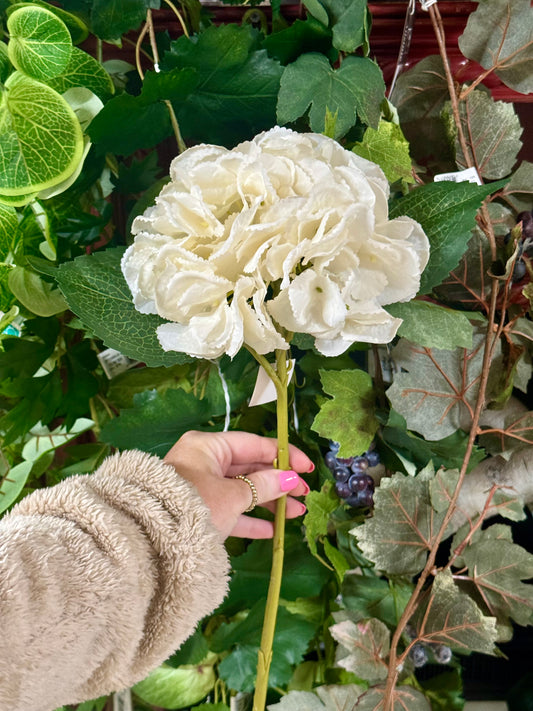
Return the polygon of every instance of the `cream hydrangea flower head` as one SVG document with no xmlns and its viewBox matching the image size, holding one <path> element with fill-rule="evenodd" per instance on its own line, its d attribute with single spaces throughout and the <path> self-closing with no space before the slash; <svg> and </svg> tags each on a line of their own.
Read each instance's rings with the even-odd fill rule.
<svg viewBox="0 0 533 711">
<path fill-rule="evenodd" d="M 387 313 L 382 306 L 415 297 L 429 254 L 429 243 L 420 225 L 407 216 L 388 220 L 389 185 L 380 167 L 342 148 L 336 141 L 314 133 L 303 134 L 279 126 L 231 149 L 203 144 L 189 149 L 172 161 L 169 181 L 156 199 L 156 203 L 133 221 L 134 242 L 123 255 L 122 269 L 139 312 L 156 313 L 170 321 L 157 329 L 161 347 L 211 359 L 226 353 L 233 357 L 244 343 L 260 354 L 288 348 L 287 331 L 313 335 L 317 349 L 327 356 L 339 355 L 355 341 L 382 343 L 392 340 L 401 322 Z"/>
</svg>

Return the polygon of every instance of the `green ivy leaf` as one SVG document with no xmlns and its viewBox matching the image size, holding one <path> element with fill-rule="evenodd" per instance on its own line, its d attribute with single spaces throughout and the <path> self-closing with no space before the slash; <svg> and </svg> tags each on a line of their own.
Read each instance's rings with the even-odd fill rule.
<svg viewBox="0 0 533 711">
<path fill-rule="evenodd" d="M 411 595 L 413 588 L 412 584 L 400 580 L 394 581 L 351 572 L 345 575 L 341 589 L 343 603 L 351 611 L 356 612 L 360 619 L 376 617 L 384 622 L 392 628 L 396 627 L 403 611 Z"/>
<path fill-rule="evenodd" d="M 402 371 L 395 374 L 393 384 L 387 389 L 387 396 L 395 410 L 405 417 L 408 428 L 422 434 L 427 440 L 439 440 L 453 434 L 457 429 L 470 430 L 472 415 L 479 388 L 479 377 L 482 366 L 484 337 L 483 330 L 479 329 L 475 334 L 472 349 L 441 350 L 416 346 L 403 338 L 393 350 L 393 357 L 396 364 Z"/>
<path fill-rule="evenodd" d="M 9 57 L 15 68 L 36 80 L 42 80 L 59 75 L 67 68 L 72 49 L 72 43 L 69 31 L 64 22 L 52 12 L 39 6 L 24 6 L 9 15 L 7 22 L 7 27 L 10 38 L 8 46 Z"/>
<path fill-rule="evenodd" d="M 486 69 L 494 68 L 496 75 L 508 86 L 516 91 L 526 94 L 533 91 L 533 12 L 529 0 L 480 0 L 476 10 L 470 14 L 464 33 L 459 39 L 459 47 L 465 56 L 476 61 Z"/>
<path fill-rule="evenodd" d="M 139 360 L 150 366 L 171 365 L 188 362 L 189 358 L 182 354 L 165 352 L 158 343 L 155 329 L 164 321 L 159 316 L 142 314 L 135 309 L 130 292 L 120 269 L 120 260 L 124 249 L 119 248 L 80 257 L 59 267 L 56 278 L 59 286 L 67 301 L 70 309 L 109 347 L 116 349 L 134 360 Z"/>
<path fill-rule="evenodd" d="M 211 410 L 211 403 L 207 398 L 200 400 L 193 394 L 178 390 L 168 390 L 163 394 L 151 390 L 134 396 L 134 408 L 123 410 L 120 416 L 106 423 L 102 429 L 101 436 L 102 440 L 120 449 L 138 448 L 163 457 L 182 434 L 191 429 L 205 430 L 214 428 L 207 423 L 214 414 Z"/>
<path fill-rule="evenodd" d="M 230 688 L 240 691 L 254 691 L 257 668 L 257 657 L 260 641 L 265 604 L 262 600 L 250 612 L 247 618 L 242 622 L 230 625 L 231 636 L 226 635 L 225 646 L 236 644 L 235 648 L 219 665 L 220 676 Z M 273 644 L 273 654 L 268 683 L 272 686 L 285 686 L 291 678 L 293 667 L 301 661 L 316 630 L 316 626 L 298 615 L 293 615 L 282 607 L 278 609 L 276 628 Z M 240 640 L 247 640 L 244 645 Z"/>
<path fill-rule="evenodd" d="M 392 575 L 414 575 L 422 570 L 444 517 L 444 513 L 435 512 L 431 505 L 428 480 L 423 476 L 409 477 L 395 473 L 392 477 L 382 479 L 374 495 L 374 514 L 372 518 L 366 519 L 363 525 L 352 530 L 364 555 L 374 563 L 378 569 Z"/>
<path fill-rule="evenodd" d="M 318 556 L 317 547 L 317 539 L 322 539 L 328 533 L 328 523 L 331 515 L 339 506 L 339 500 L 334 492 L 332 482 L 326 481 L 323 485 L 320 491 L 311 491 L 307 496 L 305 501 L 307 508 L 307 513 L 303 522 L 305 529 L 306 538 L 311 552 L 314 556 Z"/>
<path fill-rule="evenodd" d="M 520 139 L 523 130 L 518 116 L 512 104 L 504 101 L 494 101 L 491 96 L 484 91 L 474 90 L 460 104 L 459 114 L 463 131 L 479 172 L 482 177 L 492 180 L 505 177 L 512 171 L 523 143 Z M 468 167 L 457 133 L 457 127 L 451 109 L 451 105 L 447 103 L 444 113 L 451 139 L 455 144 L 456 161 L 459 168 L 464 169 Z"/>
<path fill-rule="evenodd" d="M 367 7 L 367 0 L 321 0 L 321 3 L 326 9 L 333 32 L 333 41 L 334 47 L 343 52 L 351 53 L 363 45 L 364 53 L 368 54 L 369 17 Z"/>
<path fill-rule="evenodd" d="M 114 86 L 110 76 L 100 63 L 90 55 L 74 46 L 69 61 L 63 72 L 54 77 L 45 77 L 42 81 L 60 94 L 73 87 L 83 87 L 91 91 L 103 100 L 105 100 L 114 93 Z"/>
<path fill-rule="evenodd" d="M 323 402 L 311 428 L 323 437 L 340 443 L 339 456 L 346 457 L 361 454 L 367 450 L 378 428 L 379 424 L 374 415 L 374 397 L 372 379 L 365 371 L 355 369 L 351 370 L 336 371 L 320 370 L 320 377 L 324 391 L 334 399 Z"/>
<path fill-rule="evenodd" d="M 16 298 L 30 311 L 38 316 L 47 317 L 63 312 L 67 309 L 67 304 L 61 292 L 51 284 L 45 281 L 38 275 L 22 267 L 16 267 L 10 271 L 8 279 L 9 287 Z"/>
<path fill-rule="evenodd" d="M 409 150 L 409 145 L 398 125 L 388 121 L 380 120 L 377 129 L 370 127 L 366 130 L 362 141 L 355 144 L 351 151 L 379 165 L 390 183 L 402 180 L 408 183 L 413 183 L 412 166 Z"/>
<path fill-rule="evenodd" d="M 265 540 L 258 540 L 250 543 L 245 554 L 231 558 L 233 574 L 230 585 L 230 591 L 222 607 L 223 612 L 238 611 L 244 605 L 249 605 L 266 596 L 269 582 L 269 574 L 272 557 L 272 542 Z M 323 565 L 310 555 L 306 543 L 302 539 L 299 528 L 297 532 L 287 531 L 285 547 L 284 568 L 281 591 L 281 597 L 285 600 L 295 600 L 301 597 L 313 597 L 320 594 L 321 589 L 331 574 Z"/>
<path fill-rule="evenodd" d="M 269 57 L 266 51 L 257 49 L 259 34 L 248 25 L 244 26 L 229 24 L 217 27 L 211 26 L 197 37 L 190 39 L 184 36 L 172 43 L 171 52 L 166 54 L 165 63 L 173 67 L 188 68 L 196 71 L 198 82 L 193 92 L 181 102 L 174 104 L 182 133 L 187 138 L 230 146 L 272 126 L 275 122 L 275 108 L 282 68 L 277 61 Z"/>
<path fill-rule="evenodd" d="M 395 687 L 392 693 L 392 711 L 431 711 L 430 704 L 424 695 L 410 686 L 405 685 Z M 385 686 L 373 687 L 361 696 L 357 703 L 356 711 L 380 711 L 384 708 Z"/>
<path fill-rule="evenodd" d="M 507 623 L 510 617 L 519 624 L 525 626 L 533 624 L 533 585 L 521 581 L 533 578 L 533 556 L 520 546 L 508 540 L 486 536 L 484 531 L 481 538 L 464 549 L 461 562 L 468 568 L 468 576 L 486 607 L 489 614 L 497 618 L 500 623 Z"/>
<path fill-rule="evenodd" d="M 483 199 L 505 185 L 503 181 L 481 186 L 468 183 L 455 183 L 444 181 L 418 187 L 408 195 L 399 199 L 393 203 L 390 213 L 391 219 L 403 215 L 408 215 L 420 223 L 430 242 L 430 255 L 428 264 L 421 277 L 420 293 L 427 293 L 444 279 L 451 270 L 455 268 L 464 252 L 474 226 L 477 209 L 481 206 Z"/>
<path fill-rule="evenodd" d="M 326 110 L 337 115 L 335 127 L 335 138 L 341 138 L 355 123 L 357 114 L 362 122 L 377 128 L 380 116 L 380 105 L 384 97 L 385 86 L 379 66 L 368 58 L 352 56 L 346 57 L 339 69 L 333 69 L 324 55 L 309 53 L 299 57 L 296 61 L 286 67 L 282 75 L 277 108 L 277 118 L 280 124 L 292 122 L 303 116 L 310 106 L 309 118 L 311 129 L 316 132 L 323 132 L 325 127 Z"/>
<path fill-rule="evenodd" d="M 388 656 L 390 645 L 390 631 L 384 623 L 377 619 L 362 620 L 356 623 L 350 620 L 345 620 L 333 625 L 329 629 L 332 636 L 339 644 L 336 653 L 336 664 L 349 671 L 371 684 L 386 679 L 388 672 L 388 666 L 384 659 Z"/>
<path fill-rule="evenodd" d="M 197 82 L 194 70 L 186 68 L 159 73 L 147 72 L 140 96 L 134 96 L 124 93 L 112 98 L 92 121 L 88 129 L 88 133 L 94 143 L 98 144 L 101 150 L 127 156 L 139 149 L 151 148 L 172 134 L 172 127 L 167 106 L 161 101 L 165 99 L 173 99 L 182 102 L 193 89 Z"/>
<path fill-rule="evenodd" d="M 320 52 L 334 60 L 337 53 L 331 47 L 332 35 L 331 29 L 310 15 L 305 21 L 297 19 L 288 27 L 278 32 L 274 32 L 268 35 L 263 42 L 262 46 L 267 50 L 269 55 L 285 65 L 295 61 L 300 55 L 309 52 Z"/>
<path fill-rule="evenodd" d="M 75 114 L 64 99 L 52 89 L 16 71 L 5 82 L 5 92 L 0 114 L 0 192 L 7 197 L 30 199 L 33 193 L 56 185 L 74 173 L 82 157 L 84 144 L 81 128 Z"/>
<path fill-rule="evenodd" d="M 431 348 L 451 350 L 459 347 L 472 348 L 473 327 L 466 314 L 462 312 L 446 308 L 430 302 L 414 300 L 406 303 L 398 303 L 387 306 L 387 310 L 393 316 L 404 320 L 398 331 L 399 335 L 417 344 Z"/>
<path fill-rule="evenodd" d="M 468 434 L 460 429 L 447 437 L 440 440 L 428 441 L 407 430 L 405 418 L 391 409 L 386 426 L 382 429 L 381 434 L 384 442 L 396 452 L 409 461 L 414 463 L 417 469 L 425 467 L 431 460 L 436 468 L 443 466 L 449 469 L 460 468 L 463 462 L 468 442 Z M 478 446 L 474 446 L 469 465 L 469 470 L 481 461 L 486 458 L 486 452 Z M 389 468 L 398 468 L 394 462 Z"/>
<path fill-rule="evenodd" d="M 416 629 L 418 638 L 424 643 L 445 644 L 455 650 L 459 650 L 467 653 L 475 651 L 487 654 L 496 654 L 495 644 L 497 637 L 496 619 L 492 617 L 485 617 L 473 600 L 456 586 L 450 571 L 437 573 L 430 592 L 418 606 L 412 622 Z"/>
<path fill-rule="evenodd" d="M 146 16 L 147 9 L 152 8 L 158 9 L 160 5 L 159 0 L 93 0 L 92 4 L 91 15 L 92 32 L 104 40 L 117 40 L 124 34 L 131 30 L 137 29 Z"/>
<path fill-rule="evenodd" d="M 425 162 L 429 159 L 448 162 L 450 168 L 452 159 L 444 124 L 441 118 L 441 114 L 444 104 L 449 98 L 449 91 L 441 57 L 437 54 L 424 58 L 413 67 L 399 76 L 394 89 L 392 100 L 398 111 L 402 130 L 409 142 L 411 154 L 416 160 Z"/>
</svg>

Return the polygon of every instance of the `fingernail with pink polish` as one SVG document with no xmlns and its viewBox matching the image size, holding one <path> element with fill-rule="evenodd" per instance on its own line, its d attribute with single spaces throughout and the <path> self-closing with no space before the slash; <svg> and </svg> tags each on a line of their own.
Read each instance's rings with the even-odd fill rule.
<svg viewBox="0 0 533 711">
<path fill-rule="evenodd" d="M 311 463 L 309 468 L 308 469 L 308 473 L 312 473 L 315 469 L 315 467 L 314 463 Z"/>
<path fill-rule="evenodd" d="M 301 503 L 299 503 L 300 509 L 300 515 L 302 515 L 306 513 L 307 511 L 307 509 L 305 505 Z"/>
<path fill-rule="evenodd" d="M 282 491 L 288 491 L 296 487 L 300 480 L 298 474 L 294 471 L 291 470 L 287 471 L 281 471 L 279 475 L 280 487 Z"/>
<path fill-rule="evenodd" d="M 300 481 L 304 488 L 304 492 L 303 495 L 307 495 L 310 491 L 310 488 L 306 481 L 300 477 Z"/>
</svg>

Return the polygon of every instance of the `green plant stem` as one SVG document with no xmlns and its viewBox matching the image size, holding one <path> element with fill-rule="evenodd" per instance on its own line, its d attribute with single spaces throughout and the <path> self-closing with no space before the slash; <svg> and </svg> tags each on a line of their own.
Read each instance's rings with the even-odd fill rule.
<svg viewBox="0 0 533 711">
<path fill-rule="evenodd" d="M 269 671 L 272 659 L 272 651 L 282 578 L 284 554 L 285 523 L 286 511 L 286 494 L 277 500 L 274 528 L 272 566 L 267 597 L 260 647 L 258 655 L 257 676 L 255 692 L 253 702 L 253 711 L 264 711 L 268 687 Z M 277 465 L 279 469 L 289 470 L 288 401 L 288 383 L 287 352 L 282 350 L 276 350 L 276 377 L 273 381 L 276 387 L 277 397 L 276 409 L 277 413 L 277 427 L 278 449 Z"/>
</svg>

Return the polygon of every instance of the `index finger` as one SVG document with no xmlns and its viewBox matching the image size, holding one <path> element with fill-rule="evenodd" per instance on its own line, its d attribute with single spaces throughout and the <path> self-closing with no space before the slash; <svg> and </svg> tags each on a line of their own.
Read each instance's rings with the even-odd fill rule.
<svg viewBox="0 0 533 711">
<path fill-rule="evenodd" d="M 273 462 L 278 453 L 277 439 L 239 431 L 229 431 L 231 432 L 220 433 L 224 439 L 231 452 L 231 463 L 228 473 L 231 475 L 264 468 L 272 468 Z M 298 448 L 293 445 L 289 445 L 290 468 L 298 472 L 311 472 L 314 466 L 310 458 Z"/>
</svg>

